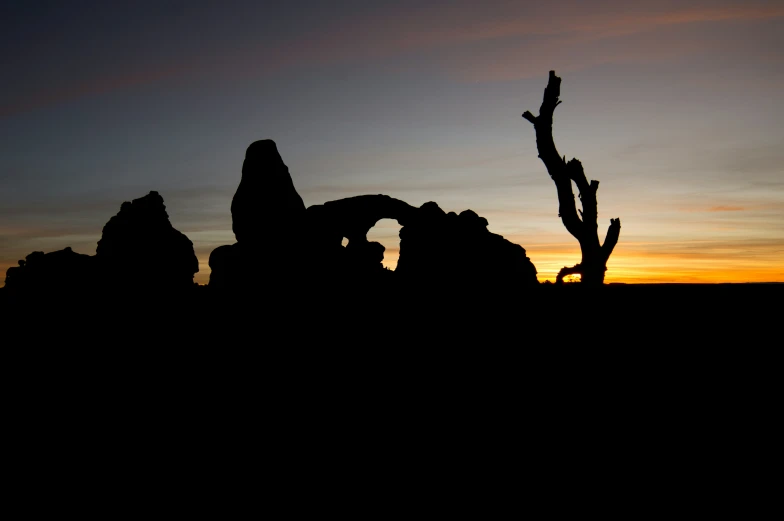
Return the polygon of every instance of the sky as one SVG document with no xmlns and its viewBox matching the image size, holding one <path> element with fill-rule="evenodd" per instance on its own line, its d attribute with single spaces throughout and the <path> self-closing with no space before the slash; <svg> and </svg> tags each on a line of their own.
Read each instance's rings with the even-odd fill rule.
<svg viewBox="0 0 784 521">
<path fill-rule="evenodd" d="M 784 282 L 784 1 L 557 1 L 302 1 L 52 2 L 0 0 L 0 275 L 33 251 L 54 251 L 70 246 L 77 252 L 93 255 L 104 225 L 123 203 L 156 190 L 163 196 L 172 225 L 191 239 L 201 267 L 194 280 L 205 285 L 209 280 L 208 254 L 218 246 L 232 243 L 230 203 L 240 180 L 245 148 L 257 139 L 274 139 L 306 206 L 361 194 L 386 194 L 417 206 L 433 200 L 445 211 L 473 210 L 489 220 L 489 230 L 525 247 L 542 283 L 580 260 L 579 245 L 560 223 L 555 186 L 537 156 L 534 128 L 520 116 L 527 109 L 537 115 L 550 69 L 562 78 L 561 104 L 555 112 L 554 137 L 560 153 L 582 161 L 588 178 L 600 181 L 598 200 L 600 239 L 615 216 L 622 220 L 621 236 L 608 265 L 606 282 Z M 368 235 L 386 246 L 384 265 L 394 269 L 399 252 L 398 222 L 384 219 Z M 448 254 L 459 257 L 460 243 Z"/>
</svg>

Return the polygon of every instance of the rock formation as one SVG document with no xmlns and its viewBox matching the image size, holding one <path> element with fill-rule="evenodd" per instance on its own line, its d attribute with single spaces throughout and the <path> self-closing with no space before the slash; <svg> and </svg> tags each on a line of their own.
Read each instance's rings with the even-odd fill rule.
<svg viewBox="0 0 784 521">
<path fill-rule="evenodd" d="M 243 167 L 241 181 L 232 203 L 232 227 L 238 243 L 217 248 L 210 255 L 210 287 L 233 289 L 277 289 L 289 292 L 299 284 L 328 291 L 349 285 L 397 281 L 466 288 L 508 285 L 516 288 L 537 283 L 536 270 L 523 248 L 487 230 L 487 220 L 468 210 L 458 215 L 453 212 L 447 214 L 431 201 L 419 208 L 385 195 L 364 195 L 337 200 L 305 208 L 273 141 L 263 140 L 249 145 Z M 401 254 L 397 270 L 392 272 L 383 267 L 384 245 L 366 240 L 369 231 L 383 218 L 396 219 L 401 226 Z M 345 248 L 342 243 L 344 238 L 349 240 Z"/>
<path fill-rule="evenodd" d="M 500 286 L 506 284 L 515 287 L 537 284 L 536 270 L 522 247 L 488 231 L 488 221 L 469 209 L 458 215 L 454 212 L 446 213 L 432 201 L 418 208 L 385 195 L 366 195 L 343 199 L 309 207 L 307 211 L 308 219 L 309 241 L 319 254 L 325 273 L 337 274 L 344 282 L 371 274 L 378 274 L 384 250 L 381 244 L 367 242 L 367 233 L 382 218 L 396 219 L 402 226 L 400 259 L 395 274 L 396 280 L 402 282 L 476 289 L 489 285 Z M 343 238 L 349 239 L 345 248 L 340 245 Z"/>
<path fill-rule="evenodd" d="M 445 213 L 435 202 L 428 202 L 418 209 L 415 219 L 400 230 L 400 255 L 396 272 L 403 280 L 423 285 L 471 289 L 506 286 L 513 288 L 538 284 L 535 267 L 521 246 L 487 230 L 488 221 L 469 209 L 458 214 L 454 212 Z"/>
<path fill-rule="evenodd" d="M 253 143 L 247 149 L 242 169 L 242 177 L 231 204 L 232 228 L 238 243 L 217 248 L 210 254 L 209 263 L 211 270 L 210 287 L 231 289 L 284 287 L 301 279 L 308 261 L 302 236 L 306 210 L 303 201 L 294 187 L 289 171 L 272 140 L 261 140 Z"/>
<path fill-rule="evenodd" d="M 311 249 L 317 253 L 320 259 L 319 265 L 320 277 L 328 277 L 345 282 L 351 278 L 364 280 L 373 275 L 388 276 L 382 264 L 385 247 L 377 242 L 368 242 L 367 233 L 382 219 L 387 218 L 397 220 L 399 224 L 404 225 L 414 219 L 417 209 L 403 201 L 381 194 L 357 196 L 310 206 L 307 210 L 307 220 L 308 240 Z M 348 239 L 348 243 L 344 248 L 341 243 L 344 238 Z"/>
<path fill-rule="evenodd" d="M 327 202 L 322 205 L 314 205 L 307 209 L 310 224 L 318 223 L 319 229 L 328 229 L 343 238 L 353 241 L 367 241 L 366 236 L 370 229 L 374 227 L 379 220 L 386 218 L 397 220 L 402 226 L 408 223 L 415 217 L 417 209 L 405 202 L 386 195 L 363 195 Z"/>
<path fill-rule="evenodd" d="M 74 253 L 71 248 L 48 253 L 37 251 L 27 256 L 25 261 L 19 261 L 19 267 L 8 268 L 5 285 L 12 291 L 34 292 L 38 293 L 65 290 L 91 292 L 95 291 L 110 292 L 121 288 L 125 291 L 141 290 L 148 291 L 184 289 L 192 287 L 194 274 L 198 271 L 198 263 L 191 241 L 171 225 L 161 196 L 153 191 L 146 196 L 122 204 L 119 212 L 106 223 L 95 256 Z"/>
<path fill-rule="evenodd" d="M 359 195 L 306 208 L 273 141 L 261 139 L 248 147 L 242 169 L 242 177 L 231 205 L 233 231 L 238 242 L 216 248 L 209 257 L 211 289 L 247 290 L 297 298 L 301 290 L 335 296 L 347 288 L 378 296 L 396 284 L 444 289 L 518 288 L 537 283 L 536 270 L 522 247 L 488 231 L 488 221 L 470 210 L 446 213 L 432 201 L 418 208 L 386 195 Z M 194 287 L 193 276 L 199 269 L 192 242 L 171 225 L 162 197 L 154 190 L 144 197 L 122 204 L 119 212 L 106 223 L 94 257 L 76 254 L 69 249 L 47 254 L 36 251 L 7 272 L 6 285 L 12 288 L 90 288 L 103 290 L 176 290 Z M 367 233 L 382 219 L 396 219 L 401 226 L 400 260 L 394 272 L 383 267 L 384 245 L 367 240 Z"/>
<path fill-rule="evenodd" d="M 5 287 L 12 291 L 40 292 L 55 291 L 93 289 L 95 282 L 95 257 L 74 252 L 70 246 L 65 249 L 47 253 L 40 251 L 33 252 L 18 262 L 19 266 L 7 269 Z"/>
<path fill-rule="evenodd" d="M 238 242 L 244 244 L 271 245 L 276 248 L 280 246 L 274 243 L 278 241 L 290 242 L 299 230 L 305 214 L 305 206 L 302 199 L 294 187 L 288 168 L 284 163 L 277 149 L 275 142 L 271 140 L 261 140 L 253 143 L 248 147 L 242 169 L 242 177 L 232 201 L 231 209 L 232 217 L 232 229 Z"/>
<path fill-rule="evenodd" d="M 184 288 L 192 286 L 194 274 L 199 270 L 192 243 L 186 236 L 171 225 L 162 197 L 156 191 L 152 191 L 146 196 L 122 204 L 119 213 L 111 218 L 103 228 L 102 238 L 98 242 L 96 254 L 101 270 L 101 276 L 107 283 L 124 285 L 131 284 L 162 289 Z"/>
</svg>

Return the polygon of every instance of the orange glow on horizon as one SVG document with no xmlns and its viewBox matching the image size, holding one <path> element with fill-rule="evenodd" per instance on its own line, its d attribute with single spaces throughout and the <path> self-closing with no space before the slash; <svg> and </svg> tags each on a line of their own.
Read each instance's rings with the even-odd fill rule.
<svg viewBox="0 0 784 521">
<path fill-rule="evenodd" d="M 605 283 L 649 284 L 654 283 L 741 283 L 784 282 L 784 257 L 777 262 L 771 260 L 770 256 L 776 255 L 783 257 L 781 253 L 771 252 L 743 259 L 731 255 L 711 257 L 678 253 L 631 251 L 615 251 L 609 260 Z M 546 245 L 546 246 L 526 248 L 527 254 L 537 268 L 537 277 L 540 283 L 547 281 L 555 282 L 557 273 L 562 267 L 575 265 L 580 259 L 579 248 L 573 245 Z M 199 258 L 199 271 L 194 278 L 195 282 L 206 285 L 209 281 L 210 269 L 208 265 L 208 257 Z M 384 255 L 383 265 L 391 270 L 395 269 L 399 256 L 399 249 L 387 248 Z"/>
</svg>

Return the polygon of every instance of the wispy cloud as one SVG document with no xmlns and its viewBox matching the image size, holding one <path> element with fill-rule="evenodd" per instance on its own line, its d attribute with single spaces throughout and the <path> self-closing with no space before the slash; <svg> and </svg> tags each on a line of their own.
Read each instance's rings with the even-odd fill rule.
<svg viewBox="0 0 784 521">
<path fill-rule="evenodd" d="M 60 85 L 54 88 L 48 87 L 38 90 L 22 93 L 10 101 L 0 105 L 0 118 L 5 118 L 18 114 L 44 107 L 58 104 L 85 97 L 93 96 L 155 83 L 170 78 L 180 77 L 196 69 L 192 66 L 177 64 L 172 64 L 153 68 L 140 68 L 140 70 L 119 72 L 111 75 L 89 78 L 79 82 Z"/>
<path fill-rule="evenodd" d="M 565 7 L 554 2 L 546 9 L 533 10 L 531 6 L 523 3 L 495 11 L 488 5 L 487 13 L 459 6 L 434 10 L 415 11 L 391 16 L 387 13 L 374 17 L 352 21 L 352 27 L 361 26 L 364 31 L 346 31 L 344 26 L 334 31 L 315 36 L 311 41 L 327 44 L 319 48 L 333 53 L 338 50 L 349 51 L 343 47 L 347 42 L 357 43 L 357 36 L 371 46 L 352 50 L 349 55 L 368 52 L 383 53 L 391 51 L 419 50 L 525 36 L 542 36 L 565 35 L 575 41 L 581 41 L 629 35 L 652 30 L 659 27 L 697 23 L 769 19 L 784 16 L 784 6 L 764 4 L 725 5 L 692 7 L 688 6 L 658 7 L 658 2 L 638 2 L 634 4 L 611 2 L 587 5 L 579 3 Z"/>
<path fill-rule="evenodd" d="M 618 5 L 613 2 L 587 6 L 577 3 L 564 7 L 554 3 L 545 8 L 524 3 L 494 9 L 491 3 L 482 11 L 459 4 L 407 11 L 385 10 L 379 14 L 350 16 L 329 23 L 320 31 L 289 35 L 285 42 L 256 41 L 249 46 L 243 38 L 243 44 L 188 58 L 181 57 L 148 65 L 140 64 L 127 71 L 123 62 L 103 73 L 74 83 L 47 86 L 33 91 L 18 92 L 0 106 L 0 118 L 75 99 L 175 79 L 193 78 L 218 72 L 231 76 L 274 74 L 282 69 L 342 63 L 377 61 L 396 56 L 458 48 L 466 63 L 454 70 L 455 64 L 446 63 L 460 78 L 489 80 L 510 79 L 543 75 L 556 63 L 561 70 L 578 68 L 602 63 L 671 57 L 677 51 L 665 41 L 642 50 L 626 47 L 609 50 L 592 57 L 564 61 L 563 51 L 578 52 L 588 42 L 649 32 L 660 28 L 702 23 L 766 20 L 784 16 L 784 5 L 764 3 L 691 7 L 678 5 L 663 9 L 655 2 Z M 512 51 L 497 50 L 493 53 L 496 64 L 481 63 L 481 52 L 472 59 L 470 47 L 489 42 L 516 40 L 522 38 L 546 38 L 537 42 L 525 41 L 525 47 Z M 691 42 L 692 49 L 699 49 L 699 42 Z M 678 52 L 690 52 L 681 45 Z M 498 62 L 505 55 L 511 59 Z"/>
<path fill-rule="evenodd" d="M 707 209 L 708 212 L 732 212 L 743 211 L 746 209 L 740 206 L 722 205 L 714 206 Z"/>
</svg>

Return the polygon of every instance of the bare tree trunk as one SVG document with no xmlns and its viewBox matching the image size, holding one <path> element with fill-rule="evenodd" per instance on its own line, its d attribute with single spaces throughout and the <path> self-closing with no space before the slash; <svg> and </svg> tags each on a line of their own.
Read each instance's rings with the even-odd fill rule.
<svg viewBox="0 0 784 521">
<path fill-rule="evenodd" d="M 553 114 L 559 100 L 561 78 L 555 76 L 555 72 L 550 70 L 548 84 L 544 91 L 543 100 L 538 118 L 527 110 L 522 116 L 534 125 L 538 152 L 556 186 L 559 202 L 559 214 L 565 227 L 579 242 L 582 255 L 581 262 L 573 267 L 564 267 L 558 274 L 556 283 L 562 283 L 565 276 L 576 274 L 581 275 L 581 283 L 588 285 L 603 285 L 607 262 L 618 240 L 620 231 L 620 218 L 612 219 L 603 244 L 599 242 L 597 221 L 598 215 L 596 193 L 600 182 L 593 180 L 588 182 L 580 162 L 576 158 L 568 161 L 560 156 L 555 146 L 552 134 Z M 582 210 L 577 209 L 571 182 L 577 184 Z"/>
</svg>

